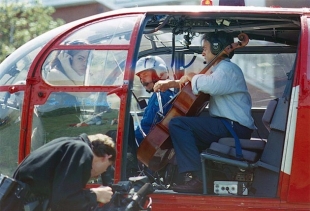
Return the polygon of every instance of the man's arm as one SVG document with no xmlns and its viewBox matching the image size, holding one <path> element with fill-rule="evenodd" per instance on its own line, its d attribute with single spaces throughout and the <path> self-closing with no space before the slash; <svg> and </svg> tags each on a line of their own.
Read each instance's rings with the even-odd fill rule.
<svg viewBox="0 0 310 211">
<path fill-rule="evenodd" d="M 192 73 L 185 74 L 187 75 L 182 76 L 180 80 L 161 80 L 156 83 L 155 83 L 154 87 L 154 91 L 157 92 L 164 92 L 171 88 L 180 88 L 188 82 L 190 82 L 192 79 L 194 75 L 196 75 L 197 74 L 190 72 Z"/>
<path fill-rule="evenodd" d="M 179 86 L 179 80 L 159 80 L 159 81 L 155 83 L 154 87 L 154 91 L 157 92 L 164 92 L 171 88 L 179 88 L 180 84 Z"/>
</svg>

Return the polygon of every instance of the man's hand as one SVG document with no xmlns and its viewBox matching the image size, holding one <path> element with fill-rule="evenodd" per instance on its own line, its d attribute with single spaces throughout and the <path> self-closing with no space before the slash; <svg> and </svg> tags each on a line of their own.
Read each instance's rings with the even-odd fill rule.
<svg viewBox="0 0 310 211">
<path fill-rule="evenodd" d="M 97 197 L 97 201 L 106 204 L 104 203 L 108 203 L 111 199 L 113 194 L 112 189 L 111 187 L 107 186 L 101 186 L 97 188 L 91 188 L 90 190 L 94 192 L 95 193 Z"/>
<path fill-rule="evenodd" d="M 155 92 L 164 92 L 168 90 L 170 88 L 177 88 L 179 87 L 178 83 L 179 85 L 178 81 L 172 80 L 159 80 L 159 81 L 155 83 L 154 88 L 153 88 Z"/>
<path fill-rule="evenodd" d="M 186 83 L 190 81 L 187 75 L 185 75 L 181 77 L 179 81 L 179 86 L 182 87 L 186 85 Z"/>
<path fill-rule="evenodd" d="M 194 75 L 197 75 L 195 73 L 191 72 L 181 77 L 180 81 L 179 79 L 179 84 L 181 87 L 185 85 L 186 85 L 186 83 L 190 82 L 192 79 Z"/>
</svg>

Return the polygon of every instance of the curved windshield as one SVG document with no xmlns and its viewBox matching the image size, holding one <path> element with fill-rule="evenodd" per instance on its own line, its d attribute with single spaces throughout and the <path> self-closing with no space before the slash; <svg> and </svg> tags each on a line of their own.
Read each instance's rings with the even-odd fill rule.
<svg viewBox="0 0 310 211">
<path fill-rule="evenodd" d="M 0 167 L 3 174 L 12 175 L 18 164 L 18 149 L 20 137 L 20 130 L 22 115 L 22 106 L 24 99 L 24 88 L 20 86 L 19 91 L 12 93 L 4 91 L 0 92 L 0 142 L 1 146 L 0 151 Z M 26 85 L 26 80 L 30 66 L 40 51 L 45 45 L 48 42 L 58 34 L 64 31 L 72 26 L 72 22 L 45 33 L 23 45 L 6 58 L 0 65 L 0 86 L 11 85 Z M 34 118 L 32 132 L 32 136 L 42 140 L 44 134 L 40 133 L 42 126 L 40 119 L 36 118 L 37 114 L 34 114 Z M 33 141 L 31 148 L 34 149 L 40 146 Z"/>
<path fill-rule="evenodd" d="M 70 23 L 56 28 L 39 36 L 23 45 L 7 57 L 0 65 L 0 85 L 10 85 L 22 80 L 25 81 L 30 67 L 34 59 L 45 45 L 48 42 L 58 34 L 64 31 L 69 28 L 74 24 Z"/>
</svg>

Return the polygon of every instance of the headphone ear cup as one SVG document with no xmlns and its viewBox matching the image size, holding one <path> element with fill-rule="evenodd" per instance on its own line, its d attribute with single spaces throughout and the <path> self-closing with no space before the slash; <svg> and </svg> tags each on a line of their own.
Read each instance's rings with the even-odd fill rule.
<svg viewBox="0 0 310 211">
<path fill-rule="evenodd" d="M 221 43 L 215 36 L 213 40 L 212 38 L 211 47 L 211 53 L 215 55 L 216 55 L 222 51 L 223 47 L 222 43 Z"/>
</svg>

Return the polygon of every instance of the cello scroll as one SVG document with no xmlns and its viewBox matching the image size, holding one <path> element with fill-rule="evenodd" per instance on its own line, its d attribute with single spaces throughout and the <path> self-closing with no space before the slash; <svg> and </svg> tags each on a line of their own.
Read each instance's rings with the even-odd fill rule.
<svg viewBox="0 0 310 211">
<path fill-rule="evenodd" d="M 232 44 L 227 46 L 223 51 L 226 55 L 228 55 L 233 51 L 238 48 L 241 48 L 247 45 L 249 41 L 249 39 L 248 35 L 244 33 L 240 33 L 238 36 L 239 41 L 235 42 L 237 43 L 232 43 Z"/>
</svg>

